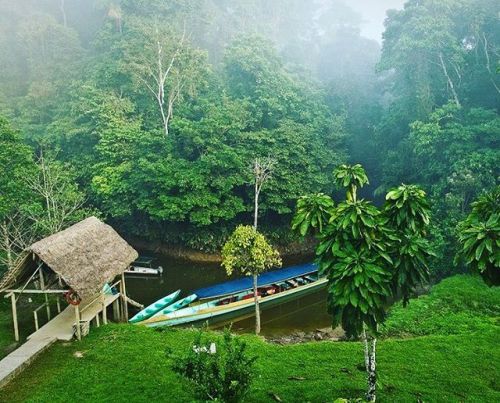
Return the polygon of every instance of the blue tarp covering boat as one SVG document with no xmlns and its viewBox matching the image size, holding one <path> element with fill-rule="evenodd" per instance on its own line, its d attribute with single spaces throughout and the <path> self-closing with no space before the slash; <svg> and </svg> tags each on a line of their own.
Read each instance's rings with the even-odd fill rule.
<svg viewBox="0 0 500 403">
<path fill-rule="evenodd" d="M 200 299 L 214 298 L 240 292 L 249 289 L 253 288 L 253 282 L 252 277 L 248 276 L 242 278 L 211 286 L 199 289 L 193 292 Z M 275 283 L 280 282 L 317 271 L 317 265 L 312 263 L 302 265 L 292 266 L 282 269 L 266 272 L 258 276 L 258 286 L 263 286 Z"/>
</svg>

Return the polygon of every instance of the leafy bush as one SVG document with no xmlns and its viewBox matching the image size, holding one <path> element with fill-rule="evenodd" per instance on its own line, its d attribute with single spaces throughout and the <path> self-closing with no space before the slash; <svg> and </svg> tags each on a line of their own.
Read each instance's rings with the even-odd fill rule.
<svg viewBox="0 0 500 403">
<path fill-rule="evenodd" d="M 429 294 L 411 300 L 409 305 L 404 309 L 401 303 L 393 307 L 381 331 L 382 335 L 391 337 L 412 336 L 421 336 L 435 334 L 445 335 L 454 334 L 460 334 L 490 329 L 492 324 L 500 325 L 499 319 L 500 315 L 500 290 L 486 286 L 478 276 L 462 275 L 456 275 L 442 281 L 433 287 Z"/>
<path fill-rule="evenodd" d="M 206 399 L 227 402 L 239 402 L 248 390 L 253 376 L 253 367 L 256 357 L 249 357 L 246 352 L 247 346 L 245 342 L 231 334 L 229 329 L 225 329 L 222 339 L 214 342 L 216 347 L 215 352 L 210 350 L 211 341 L 202 330 L 197 335 L 185 356 L 176 358 L 173 365 L 173 370 L 194 382 L 196 394 L 202 399 Z"/>
</svg>

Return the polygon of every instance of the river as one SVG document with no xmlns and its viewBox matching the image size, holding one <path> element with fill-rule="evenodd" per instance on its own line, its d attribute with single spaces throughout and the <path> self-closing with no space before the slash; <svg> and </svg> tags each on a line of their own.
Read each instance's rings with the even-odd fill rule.
<svg viewBox="0 0 500 403">
<path fill-rule="evenodd" d="M 147 254 L 155 257 L 154 266 L 160 265 L 164 268 L 162 276 L 141 277 L 127 276 L 127 292 L 131 298 L 146 306 L 180 288 L 184 296 L 196 289 L 229 280 L 224 270 L 219 264 L 207 263 L 196 263 L 179 260 L 159 255 Z M 326 306 L 326 290 L 322 289 L 316 293 L 263 310 L 261 314 L 262 328 L 261 334 L 270 337 L 290 334 L 297 331 L 308 332 L 320 328 L 328 327 L 331 322 Z M 233 331 L 240 332 L 253 332 L 256 320 L 252 317 L 231 318 Z M 285 266 L 308 262 L 297 260 L 283 262 Z M 227 323 L 210 323 L 212 329 L 227 325 Z"/>
</svg>

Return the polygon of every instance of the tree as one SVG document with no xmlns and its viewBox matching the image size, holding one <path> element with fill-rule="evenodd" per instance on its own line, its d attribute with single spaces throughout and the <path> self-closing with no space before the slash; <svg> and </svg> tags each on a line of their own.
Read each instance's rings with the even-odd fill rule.
<svg viewBox="0 0 500 403">
<path fill-rule="evenodd" d="M 37 202 L 32 204 L 28 210 L 29 217 L 38 230 L 41 235 L 49 235 L 60 231 L 70 225 L 86 217 L 90 211 L 83 208 L 86 201 L 85 196 L 74 182 L 74 175 L 68 167 L 52 158 L 47 158 L 41 153 L 37 162 L 37 173 L 31 177 L 25 179 L 27 187 L 30 189 Z"/>
<path fill-rule="evenodd" d="M 282 262 L 278 251 L 273 248 L 267 241 L 264 236 L 257 231 L 254 227 L 239 225 L 225 244 L 222 250 L 222 265 L 226 270 L 227 274 L 231 275 L 235 270 L 245 275 L 253 277 L 253 290 L 255 306 L 256 324 L 256 334 L 260 333 L 261 326 L 260 321 L 260 314 L 257 278 L 259 274 L 273 267 L 280 267 Z"/>
<path fill-rule="evenodd" d="M 500 186 L 496 186 L 493 190 L 479 197 L 476 201 L 472 203 L 472 210 L 466 219 L 459 223 L 458 230 L 458 238 L 461 248 L 457 256 L 457 260 L 462 259 L 471 269 L 480 274 L 484 281 L 490 286 L 500 286 L 500 280 Z"/>
<path fill-rule="evenodd" d="M 31 149 L 23 143 L 20 134 L 12 129 L 7 120 L 0 116 L 0 164 L 1 168 L 0 173 L 0 237 L 1 241 L 0 248 L 0 262 L 3 268 L 9 269 L 14 266 L 18 252 L 26 247 L 25 240 L 26 227 L 24 219 L 19 220 L 21 206 L 25 205 L 30 199 L 30 192 L 24 179 L 33 175 L 35 168 Z"/>
<path fill-rule="evenodd" d="M 264 184 L 270 177 L 273 171 L 276 161 L 271 158 L 262 159 L 256 158 L 253 164 L 254 188 L 254 216 L 253 227 L 257 230 L 258 219 L 259 203 L 259 199 L 260 193 Z"/>
<path fill-rule="evenodd" d="M 357 198 L 357 190 L 367 183 L 368 179 L 362 165 L 341 165 L 334 172 L 335 181 L 346 189 L 346 200 L 333 207 L 333 201 L 326 201 L 328 197 L 323 195 L 318 199 L 328 207 L 328 225 L 312 225 L 313 220 L 317 223 L 324 220 L 324 214 L 318 215 L 317 203 L 305 203 L 303 198 L 294 218 L 294 227 L 304 235 L 309 228 L 322 228 L 318 235 L 320 241 L 316 251 L 320 270 L 328 279 L 328 309 L 332 316 L 332 326 L 341 325 L 349 337 L 362 337 L 365 348 L 365 365 L 367 373 L 367 401 L 375 401 L 376 381 L 376 347 L 378 326 L 383 323 L 393 297 L 402 294 L 405 303 L 412 289 L 427 278 L 428 245 L 424 239 L 425 227 L 428 223 L 428 208 L 422 191 L 414 186 L 401 186 L 388 192 L 386 207 L 381 211 L 367 201 Z M 307 206 L 312 209 L 307 215 Z"/>
<path fill-rule="evenodd" d="M 185 94 L 194 95 L 196 88 L 203 84 L 203 66 L 205 58 L 203 52 L 190 47 L 184 30 L 181 36 L 167 26 L 155 24 L 139 19 L 133 19 L 129 22 L 131 27 L 123 39 L 122 44 L 124 48 L 124 70 L 131 72 L 139 87 L 144 87 L 154 98 L 161 116 L 163 128 L 167 137 L 169 133 L 169 125 L 174 113 L 174 106 Z"/>
</svg>

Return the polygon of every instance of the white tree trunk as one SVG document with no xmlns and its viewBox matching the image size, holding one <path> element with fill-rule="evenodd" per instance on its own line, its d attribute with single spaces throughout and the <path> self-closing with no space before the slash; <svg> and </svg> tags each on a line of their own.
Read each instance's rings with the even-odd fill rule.
<svg viewBox="0 0 500 403">
<path fill-rule="evenodd" d="M 453 81 L 448 73 L 448 71 L 444 62 L 443 56 L 442 53 L 439 53 L 439 57 L 441 66 L 444 74 L 447 80 L 449 86 L 452 92 L 453 97 L 456 105 L 459 107 L 461 106 Z"/>
<path fill-rule="evenodd" d="M 253 225 L 255 230 L 257 230 L 258 219 L 259 197 L 259 193 L 257 185 L 257 182 L 255 186 L 254 206 L 254 223 Z"/>
<path fill-rule="evenodd" d="M 369 402 L 376 402 L 376 345 L 377 339 L 371 336 L 367 336 L 366 332 L 367 331 L 363 330 L 363 336 L 365 356 L 365 364 L 367 375 L 367 387 L 366 400 Z"/>
<path fill-rule="evenodd" d="M 255 327 L 255 331 L 257 335 L 260 334 L 261 326 L 260 315 L 260 311 L 258 295 L 257 282 L 257 276 L 255 273 L 253 276 L 253 288 L 254 294 L 255 310 L 256 320 Z"/>
</svg>

